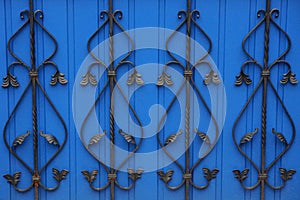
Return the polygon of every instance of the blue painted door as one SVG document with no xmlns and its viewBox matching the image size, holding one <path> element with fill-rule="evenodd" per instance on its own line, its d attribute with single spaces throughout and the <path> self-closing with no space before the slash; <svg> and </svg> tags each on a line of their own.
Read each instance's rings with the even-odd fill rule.
<svg viewBox="0 0 300 200">
<path fill-rule="evenodd" d="M 296 0 L 271 0 L 270 11 L 265 13 L 267 1 L 203 0 L 182 1 L 166 0 L 113 0 L 110 6 L 109 1 L 55 0 L 33 1 L 34 17 L 30 12 L 29 1 L 6 0 L 0 2 L 0 75 L 5 78 L 0 93 L 1 108 L 0 126 L 3 132 L 0 142 L 1 161 L 0 168 L 0 200 L 34 199 L 35 195 L 42 199 L 113 199 L 178 199 L 285 199 L 299 199 L 300 176 L 298 172 L 300 167 L 298 156 L 299 146 L 299 135 L 294 136 L 293 126 L 298 131 L 300 122 L 300 90 L 293 74 L 300 74 L 298 65 L 300 52 L 300 16 L 298 12 L 300 2 Z M 274 66 L 271 71 L 264 69 L 265 63 L 267 67 Z M 26 192 L 16 191 L 14 186 L 20 188 Z M 47 187 L 54 187 L 55 191 L 47 191 Z M 265 94 L 263 80 L 268 80 L 265 89 Z M 108 38 L 112 35 L 116 35 L 112 41 Z M 118 173 L 112 169 L 119 167 Z M 35 174 L 35 166 L 40 173 Z M 167 119 L 163 116 L 167 110 Z M 123 29 L 129 34 L 122 33 Z M 246 189 L 253 186 L 253 190 Z"/>
</svg>

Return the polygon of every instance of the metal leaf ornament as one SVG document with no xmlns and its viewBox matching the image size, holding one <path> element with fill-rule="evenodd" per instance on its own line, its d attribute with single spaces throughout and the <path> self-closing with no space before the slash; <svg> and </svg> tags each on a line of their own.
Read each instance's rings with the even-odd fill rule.
<svg viewBox="0 0 300 200">
<path fill-rule="evenodd" d="M 11 176 L 12 175 L 7 174 L 3 176 L 7 181 L 9 183 L 15 186 L 21 181 L 19 180 L 21 175 L 21 172 L 17 172 L 13 174 L 15 175 Z"/>
<path fill-rule="evenodd" d="M 171 76 L 169 75 L 165 72 L 163 72 L 158 78 L 157 85 L 159 86 L 163 86 L 165 84 L 169 86 L 173 85 L 173 81 L 171 80 Z"/>
<path fill-rule="evenodd" d="M 59 171 L 58 169 L 54 168 L 52 170 L 53 174 L 53 178 L 57 181 L 59 182 L 65 179 L 66 179 L 66 177 L 69 172 L 68 170 L 63 170 Z"/>
<path fill-rule="evenodd" d="M 167 138 L 164 144 L 164 146 L 166 146 L 171 143 L 175 142 L 175 141 L 179 135 L 180 135 L 184 132 L 181 130 L 178 131 L 180 132 L 173 134 L 172 134 L 169 136 Z"/>
<path fill-rule="evenodd" d="M 282 177 L 283 181 L 286 181 L 292 179 L 293 175 L 297 172 L 294 170 L 287 170 L 284 168 L 279 168 L 281 175 L 281 179 Z"/>
<path fill-rule="evenodd" d="M 120 129 L 119 132 L 119 134 L 123 136 L 125 140 L 129 143 L 136 145 L 136 142 L 133 136 L 129 134 L 122 131 L 122 129 Z"/>
<path fill-rule="evenodd" d="M 276 134 L 276 136 L 280 142 L 281 142 L 285 145 L 288 145 L 288 143 L 283 134 L 279 132 L 276 132 L 274 128 L 273 127 L 272 132 L 275 136 Z"/>
<path fill-rule="evenodd" d="M 95 179 L 96 181 L 96 177 L 98 173 L 98 170 L 92 170 L 91 173 L 89 171 L 85 170 L 83 170 L 82 173 L 85 177 L 86 180 L 90 183 L 92 183 Z"/>
<path fill-rule="evenodd" d="M 88 143 L 89 146 L 95 144 L 96 144 L 100 141 L 102 137 L 106 135 L 106 131 L 102 132 L 104 133 L 94 135 L 89 141 L 89 145 Z"/>
<path fill-rule="evenodd" d="M 219 78 L 218 73 L 217 73 L 212 70 L 207 74 L 205 75 L 204 84 L 207 85 L 208 85 L 212 82 L 217 85 L 218 84 L 221 82 Z"/>
<path fill-rule="evenodd" d="M 96 80 L 94 75 L 92 73 L 88 72 L 84 75 L 83 74 L 82 81 L 81 80 L 80 85 L 85 86 L 89 84 L 93 85 L 94 86 L 98 84 Z"/>
<path fill-rule="evenodd" d="M 53 145 L 56 146 L 60 146 L 58 141 L 56 137 L 50 134 L 46 134 L 42 131 L 40 131 L 40 135 L 45 138 L 48 143 Z"/>
<path fill-rule="evenodd" d="M 143 75 L 139 74 L 135 69 L 133 73 L 129 75 L 127 82 L 128 85 L 133 85 L 131 84 L 137 83 L 139 85 L 145 84 L 144 83 L 143 79 L 142 81 L 142 76 Z"/>
<path fill-rule="evenodd" d="M 30 135 L 30 131 L 27 131 L 27 133 L 23 135 L 19 136 L 15 138 L 12 144 L 13 147 L 16 147 L 22 144 L 23 144 L 23 143 L 28 136 Z"/>
<path fill-rule="evenodd" d="M 216 169 L 211 170 L 207 168 L 204 168 L 202 169 L 205 175 L 204 176 L 208 181 L 212 181 L 211 180 L 216 178 L 216 176 L 219 171 L 220 170 Z"/>
<path fill-rule="evenodd" d="M 240 141 L 240 145 L 244 144 L 249 142 L 253 139 L 254 135 L 258 133 L 258 128 L 256 128 L 255 131 L 251 132 L 248 133 L 244 135 Z"/>
<path fill-rule="evenodd" d="M 211 144 L 209 137 L 206 133 L 202 132 L 199 132 L 195 127 L 194 131 L 198 136 L 199 134 L 200 139 L 204 142 L 208 144 Z"/>
<path fill-rule="evenodd" d="M 249 169 L 244 169 L 241 173 L 240 170 L 233 170 L 234 175 L 235 173 L 235 178 L 239 180 L 241 182 L 242 182 L 249 176 L 247 176 L 249 172 Z"/>
<path fill-rule="evenodd" d="M 59 82 L 59 83 L 63 85 L 68 83 L 67 79 L 65 79 L 65 75 L 62 73 L 58 71 L 56 73 L 52 75 L 52 78 L 50 82 L 50 85 L 54 86 L 55 85 Z"/>
<path fill-rule="evenodd" d="M 158 171 L 157 173 L 160 177 L 160 178 L 163 182 L 167 183 L 171 180 L 174 173 L 174 170 L 169 170 L 165 173 L 162 171 Z"/>
<path fill-rule="evenodd" d="M 279 82 L 282 84 L 287 84 L 289 82 L 294 85 L 298 83 L 298 80 L 296 78 L 296 74 L 292 73 L 293 72 L 289 70 L 288 72 L 284 74 L 282 80 Z"/>
<path fill-rule="evenodd" d="M 16 77 L 10 74 L 6 74 L 8 75 L 4 77 L 3 80 L 2 87 L 5 88 L 10 87 L 8 86 L 19 87 L 19 83 L 16 79 Z"/>
<path fill-rule="evenodd" d="M 133 180 L 134 181 L 135 181 L 140 178 L 141 178 L 141 174 L 145 171 L 142 169 L 137 169 L 135 172 L 132 168 L 128 168 L 127 170 L 129 175 L 129 178 Z"/>
<path fill-rule="evenodd" d="M 249 75 L 245 73 L 242 71 L 241 71 L 239 75 L 236 76 L 236 80 L 235 85 L 237 86 L 241 86 L 244 82 L 246 85 L 250 85 L 252 82 L 252 81 L 249 77 Z"/>
</svg>

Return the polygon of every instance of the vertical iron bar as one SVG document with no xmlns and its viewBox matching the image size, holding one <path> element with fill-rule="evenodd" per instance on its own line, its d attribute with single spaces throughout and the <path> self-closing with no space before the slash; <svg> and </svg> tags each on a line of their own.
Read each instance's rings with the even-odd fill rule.
<svg viewBox="0 0 300 200">
<path fill-rule="evenodd" d="M 115 151 L 114 152 L 115 135 L 114 108 L 114 96 L 113 92 L 114 86 L 114 76 L 109 76 L 110 86 L 110 142 L 110 167 L 111 165 L 110 174 L 116 173 L 114 171 L 114 167 Z M 110 70 L 114 70 L 114 54 L 113 27 L 113 0 L 109 0 L 109 52 L 110 66 Z M 115 192 L 115 184 L 114 186 L 115 180 L 111 178 L 110 183 L 110 194 L 111 200 L 114 200 Z"/>
<path fill-rule="evenodd" d="M 267 111 L 267 94 L 268 76 L 263 76 L 263 92 L 262 113 L 262 121 L 261 150 L 262 151 L 261 158 L 261 172 L 265 178 L 264 174 L 265 175 L 266 173 L 265 169 L 266 159 L 265 161 L 266 153 L 266 141 Z M 264 45 L 264 69 L 262 70 L 266 71 L 268 70 L 269 54 L 269 40 L 270 34 L 269 36 L 270 28 L 270 19 L 271 15 L 270 10 L 270 0 L 266 0 L 266 20 L 265 24 Z M 260 194 L 261 200 L 265 200 L 265 180 L 263 177 L 261 180 L 261 190 Z"/>
<path fill-rule="evenodd" d="M 190 83 L 190 77 L 188 76 L 186 76 L 186 99 L 185 124 L 185 143 L 186 147 L 185 152 L 185 161 L 186 169 L 185 173 L 187 174 L 191 173 L 189 172 L 190 166 L 190 151 L 189 147 L 190 141 L 190 86 L 189 81 Z M 188 200 L 189 198 L 189 184 L 190 184 L 189 180 L 186 180 L 185 189 L 185 199 Z"/>
<path fill-rule="evenodd" d="M 110 164 L 111 166 L 110 170 L 110 174 L 114 174 L 114 156 L 115 158 L 114 151 L 114 139 L 115 141 L 114 127 L 115 123 L 114 122 L 114 94 L 113 96 L 114 81 L 112 76 L 110 76 L 110 98 L 111 96 L 110 101 Z M 114 200 L 114 179 L 110 179 L 111 184 L 110 185 L 110 192 L 111 200 Z"/>
<path fill-rule="evenodd" d="M 29 5 L 30 9 L 29 13 L 30 27 L 30 48 L 31 64 L 32 70 L 35 70 L 35 40 L 34 36 L 35 38 L 34 23 L 34 13 L 33 0 L 29 0 Z"/>
<path fill-rule="evenodd" d="M 187 13 L 190 13 L 191 11 L 191 0 L 187 0 Z"/>
<path fill-rule="evenodd" d="M 185 173 L 189 175 L 190 163 L 190 151 L 189 147 L 190 143 L 190 86 L 189 84 L 190 80 L 190 76 L 185 76 L 186 86 L 186 101 L 185 122 L 185 161 L 186 169 Z M 187 14 L 188 20 L 187 18 L 186 37 L 186 70 L 190 70 L 190 65 L 191 57 L 190 59 L 191 43 L 190 39 L 191 35 L 191 0 L 187 0 Z M 190 184 L 189 180 L 185 180 L 185 199 L 188 200 L 189 198 L 189 189 Z"/>
<path fill-rule="evenodd" d="M 186 36 L 186 43 L 187 41 L 186 46 L 186 68 L 187 66 L 186 70 L 190 70 L 190 58 L 191 44 L 190 40 L 191 34 L 191 0 L 188 0 L 187 7 L 188 5 L 187 10 L 187 19 Z"/>
<path fill-rule="evenodd" d="M 35 46 L 35 40 L 34 19 L 34 11 L 33 0 L 29 0 L 29 6 L 30 10 L 29 10 L 30 30 L 30 54 L 31 62 L 31 77 L 30 77 L 32 84 L 32 115 L 33 131 L 34 159 L 34 172 L 33 177 L 37 178 L 38 176 L 39 178 L 38 165 L 38 148 L 37 121 L 37 113 L 36 92 L 36 76 L 32 76 L 32 73 L 36 73 L 36 69 Z M 37 200 L 39 199 L 39 193 L 38 189 L 39 187 L 39 183 L 38 181 L 34 181 L 34 199 Z"/>
<path fill-rule="evenodd" d="M 113 19 L 114 15 L 113 10 L 113 0 L 109 0 L 109 50 L 110 66 L 110 70 L 113 70 L 114 62 L 114 52 L 113 47 L 114 43 L 113 36 L 114 32 L 113 34 L 113 23 L 114 23 Z"/>
</svg>

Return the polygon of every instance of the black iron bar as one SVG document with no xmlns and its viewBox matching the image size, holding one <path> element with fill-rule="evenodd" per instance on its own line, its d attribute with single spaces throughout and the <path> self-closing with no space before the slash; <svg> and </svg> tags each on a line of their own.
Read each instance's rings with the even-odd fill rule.
<svg viewBox="0 0 300 200">
<path fill-rule="evenodd" d="M 110 123 L 110 166 L 110 174 L 115 174 L 114 168 L 115 166 L 114 161 L 115 163 L 115 151 L 114 147 L 115 143 L 115 129 L 114 108 L 114 95 L 113 91 L 115 86 L 114 80 L 114 76 L 109 76 L 110 86 L 110 111 L 109 115 Z M 112 0 L 109 0 L 109 16 L 110 14 L 109 21 L 109 50 L 110 66 L 110 70 L 113 70 L 114 62 L 114 40 L 113 35 L 114 37 L 114 32 L 113 13 L 113 4 Z M 115 184 L 114 186 L 115 181 L 111 178 L 110 185 L 111 200 L 115 200 Z"/>
<path fill-rule="evenodd" d="M 261 158 L 261 175 L 266 174 L 265 170 L 266 154 L 266 145 L 267 137 L 266 139 L 267 129 L 267 98 L 268 76 L 264 76 L 263 79 L 263 88 L 262 117 L 262 127 L 261 125 L 262 130 L 261 141 L 261 153 L 262 151 Z M 264 70 L 268 72 L 269 56 L 269 44 L 270 24 L 270 15 L 268 14 L 266 16 L 265 28 L 264 43 Z M 264 200 L 265 183 L 264 179 L 261 179 L 261 199 Z M 270 12 L 270 0 L 267 0 L 266 7 L 266 13 L 271 13 Z"/>
<path fill-rule="evenodd" d="M 32 118 L 33 136 L 33 140 L 34 152 L 33 150 L 34 156 L 34 173 L 33 177 L 37 178 L 36 180 L 40 179 L 39 178 L 38 165 L 38 156 L 39 158 L 38 151 L 38 136 L 37 132 L 38 130 L 37 117 L 37 113 L 36 92 L 36 81 L 34 77 L 33 76 L 31 77 L 32 85 Z M 36 54 L 35 47 L 35 34 L 34 17 L 34 13 L 33 0 L 30 0 L 29 3 L 30 10 L 29 11 L 30 31 L 30 48 L 31 68 L 31 75 L 33 75 L 36 73 L 36 66 L 35 52 Z M 39 189 L 39 183 L 38 181 L 34 181 L 34 200 L 38 200 L 39 196 L 38 187 Z"/>
<path fill-rule="evenodd" d="M 186 169 L 185 174 L 189 174 L 190 164 L 190 113 L 190 83 L 189 85 L 190 80 L 190 76 L 186 76 L 185 79 L 186 88 L 186 92 L 185 119 L 185 167 Z M 191 57 L 190 59 L 191 53 L 191 0 L 187 0 L 187 15 L 186 34 L 187 41 L 186 42 L 186 70 L 190 72 L 190 67 Z M 185 181 L 185 199 L 187 200 L 189 199 L 190 187 L 190 183 L 189 181 Z"/>
</svg>

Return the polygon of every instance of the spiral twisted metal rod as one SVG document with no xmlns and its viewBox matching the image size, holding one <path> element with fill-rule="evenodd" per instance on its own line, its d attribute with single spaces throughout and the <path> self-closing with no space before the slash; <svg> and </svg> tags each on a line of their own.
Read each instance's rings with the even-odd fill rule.
<svg viewBox="0 0 300 200">
<path fill-rule="evenodd" d="M 62 117 L 39 80 L 39 72 L 46 67 L 53 67 L 55 70 L 49 85 L 55 86 L 58 82 L 63 85 L 68 82 L 60 71 L 57 65 L 52 60 L 57 51 L 58 45 L 56 40 L 52 34 L 45 28 L 41 21 L 44 16 L 42 10 L 34 10 L 33 0 L 29 0 L 29 10 L 25 10 L 20 13 L 21 19 L 25 21 L 21 26 L 11 37 L 8 42 L 7 48 L 9 53 L 16 60 L 8 66 L 7 76 L 4 77 L 2 87 L 7 88 L 11 86 L 16 87 L 20 86 L 16 76 L 13 75 L 13 69 L 16 67 L 22 67 L 26 69 L 30 78 L 30 79 L 6 122 L 3 132 L 4 143 L 9 151 L 28 171 L 32 176 L 32 180 L 30 185 L 24 189 L 18 187 L 18 183 L 20 182 L 21 172 L 17 172 L 12 175 L 8 174 L 4 175 L 4 177 L 13 187 L 16 191 L 24 193 L 34 188 L 34 198 L 35 200 L 39 199 L 39 188 L 48 191 L 53 191 L 59 188 L 61 181 L 65 179 L 68 173 L 68 170 L 59 170 L 55 168 L 52 169 L 53 177 L 56 181 L 56 185 L 53 187 L 48 187 L 41 182 L 41 175 L 46 168 L 58 155 L 62 150 L 65 145 L 68 135 L 67 127 Z M 54 135 L 44 133 L 44 131 L 38 129 L 38 119 L 37 112 L 39 108 L 37 104 L 37 92 L 39 89 L 50 105 L 63 127 L 63 139 L 61 143 Z M 32 111 L 32 131 L 28 130 L 26 134 L 20 135 L 14 139 L 12 144 L 10 144 L 8 138 L 9 132 L 8 130 L 9 124 L 13 123 L 14 115 L 18 112 L 20 105 L 24 100 L 25 95 L 30 92 L 31 87 Z M 39 64 L 36 61 L 36 45 L 35 28 L 39 28 L 53 41 L 55 48 L 51 54 Z M 12 47 L 13 42 L 28 25 L 30 29 L 30 64 L 28 64 L 21 59 L 14 51 Z M 32 133 L 33 139 L 33 153 L 34 167 L 30 166 L 23 158 L 22 155 L 16 152 L 21 146 L 27 140 Z M 44 155 L 39 155 L 39 135 L 43 138 L 51 145 L 56 147 L 55 153 L 41 166 L 39 166 L 39 160 Z"/>
<path fill-rule="evenodd" d="M 239 86 L 243 84 L 249 85 L 253 82 L 249 77 L 249 75 L 245 73 L 245 68 L 252 66 L 258 67 L 261 72 L 261 76 L 259 82 L 243 107 L 234 123 L 232 131 L 232 135 L 235 145 L 239 151 L 251 164 L 258 173 L 258 178 L 256 183 L 252 186 L 248 186 L 243 182 L 248 178 L 249 169 L 239 170 L 233 170 L 235 177 L 240 183 L 245 190 L 253 190 L 260 186 L 260 199 L 265 200 L 265 185 L 274 190 L 280 190 L 285 187 L 287 181 L 291 179 L 296 171 L 292 169 L 288 170 L 284 168 L 280 168 L 279 171 L 281 175 L 282 184 L 278 186 L 273 185 L 269 182 L 268 177 L 269 172 L 280 159 L 285 155 L 292 145 L 294 141 L 296 132 L 294 123 L 289 113 L 270 78 L 272 69 L 276 66 L 286 66 L 289 70 L 284 74 L 280 83 L 284 85 L 290 82 L 290 83 L 294 85 L 298 83 L 294 73 L 292 73 L 290 63 L 283 58 L 290 52 L 291 44 L 291 40 L 287 33 L 278 25 L 274 18 L 279 18 L 279 10 L 275 8 L 271 9 L 271 0 L 266 0 L 266 9 L 257 11 L 257 16 L 260 20 L 245 37 L 242 43 L 243 52 L 250 58 L 242 65 L 240 74 L 236 77 L 237 79 L 235 85 Z M 270 92 L 274 93 L 288 119 L 292 129 L 292 133 L 289 142 L 286 138 L 286 135 L 275 130 L 275 128 L 272 128 L 272 133 L 283 146 L 283 150 L 275 158 L 270 164 L 266 164 L 266 147 L 268 132 L 269 134 L 267 123 L 267 98 Z M 237 131 L 237 126 L 250 103 L 254 98 L 260 88 L 262 88 L 261 132 L 261 159 L 260 166 L 248 155 L 242 147 L 245 146 L 252 141 L 259 132 L 259 128 L 256 128 L 254 131 L 247 133 L 241 137 L 240 142 L 238 142 Z M 262 64 L 253 57 L 246 49 L 245 45 L 248 40 L 264 23 L 264 59 Z M 273 25 L 279 32 L 283 34 L 286 39 L 288 44 L 286 49 L 274 61 L 270 62 L 269 55 L 270 33 L 270 26 Z"/>
<path fill-rule="evenodd" d="M 128 168 L 128 177 L 131 181 L 130 185 L 124 186 L 118 182 L 118 174 L 120 170 L 128 161 L 140 147 L 142 143 L 144 135 L 144 132 L 141 121 L 133 107 L 130 103 L 120 85 L 118 84 L 117 79 L 118 72 L 120 68 L 129 66 L 133 68 L 133 73 L 129 75 L 127 82 L 128 87 L 134 84 L 142 85 L 144 83 L 140 74 L 136 71 L 134 63 L 128 60 L 128 59 L 132 54 L 134 50 L 134 41 L 121 25 L 118 20 L 122 19 L 123 14 L 122 11 L 113 9 L 113 0 L 109 0 L 109 10 L 105 10 L 100 13 L 100 18 L 104 20 L 104 21 L 88 40 L 87 47 L 89 53 L 94 61 L 89 65 L 87 73 L 83 77 L 80 83 L 82 87 L 89 85 L 96 86 L 98 83 L 91 71 L 93 67 L 99 66 L 104 67 L 106 74 L 107 72 L 108 79 L 97 96 L 95 101 L 84 119 L 80 131 L 81 141 L 86 149 L 101 165 L 107 173 L 107 183 L 100 187 L 96 187 L 93 185 L 99 170 L 92 170 L 91 172 L 87 170 L 83 170 L 82 173 L 92 189 L 96 191 L 106 190 L 110 186 L 110 199 L 115 200 L 115 187 L 124 190 L 131 190 L 144 171 L 143 169 L 139 169 L 135 170 L 131 168 Z M 92 112 L 107 90 L 109 91 L 109 131 L 104 130 L 104 132 L 96 135 L 88 139 L 88 143 L 87 144 L 83 129 L 87 126 L 87 121 L 91 116 Z M 114 89 L 116 89 L 120 94 L 139 125 L 141 134 L 140 138 L 137 142 L 132 134 L 123 132 L 122 129 L 116 130 L 115 119 L 115 98 Z M 109 26 L 109 64 L 106 64 L 103 60 L 93 53 L 91 46 L 92 42 L 99 33 L 101 31 L 106 27 L 104 26 Z M 114 56 L 115 46 L 113 37 L 115 28 L 119 29 L 128 39 L 131 47 L 130 51 L 118 62 L 115 62 Z M 116 155 L 115 150 L 115 133 L 122 135 L 129 145 L 133 146 L 133 150 L 129 154 L 119 165 L 115 164 Z M 93 152 L 91 148 L 100 142 L 102 138 L 106 136 L 106 132 L 109 132 L 109 138 L 110 146 L 109 150 L 110 158 L 110 166 L 108 166 Z"/>
<path fill-rule="evenodd" d="M 165 142 L 162 142 L 161 138 L 162 131 L 158 132 L 157 139 L 160 146 L 166 154 L 176 165 L 180 170 L 183 176 L 179 185 L 173 187 L 170 183 L 174 172 L 174 170 L 162 171 L 157 172 L 161 179 L 165 184 L 167 188 L 174 191 L 179 189 L 185 186 L 185 198 L 186 200 L 190 199 L 190 188 L 194 188 L 199 190 L 203 190 L 207 188 L 212 180 L 216 178 L 216 176 L 219 171 L 218 169 L 214 169 L 202 168 L 206 182 L 206 184 L 200 186 L 195 183 L 193 179 L 194 171 L 213 149 L 216 145 L 219 134 L 219 127 L 217 122 L 206 101 L 202 95 L 194 79 L 193 75 L 197 67 L 208 67 L 209 71 L 204 80 L 205 85 L 212 84 L 219 84 L 220 80 L 217 73 L 213 69 L 212 64 L 208 61 L 206 59 L 211 51 L 212 47 L 212 42 L 210 38 L 196 21 L 200 16 L 200 12 L 197 10 L 191 10 L 191 0 L 187 0 L 187 10 L 178 11 L 178 18 L 183 20 L 171 34 L 167 39 L 166 44 L 167 52 L 172 59 L 172 60 L 166 63 L 162 73 L 158 78 L 157 85 L 162 86 L 165 84 L 171 86 L 173 82 L 170 75 L 167 74 L 167 68 L 173 66 L 179 66 L 183 71 L 184 79 L 175 95 L 168 106 L 163 116 L 159 122 L 158 130 L 160 130 L 169 112 L 173 106 L 177 98 L 183 91 L 184 87 L 186 92 L 185 95 L 186 100 L 185 109 L 185 131 L 181 130 L 177 133 L 168 136 Z M 190 100 L 191 90 L 190 86 L 193 88 L 198 98 L 200 99 L 204 106 L 206 111 L 208 112 L 215 127 L 214 137 L 210 138 L 206 133 L 199 131 L 196 127 L 194 131 L 203 143 L 208 146 L 207 150 L 204 153 L 196 162 L 192 164 L 190 156 L 191 152 L 190 148 L 191 142 L 190 123 L 191 125 L 191 98 Z M 193 64 L 191 64 L 191 35 L 192 27 L 195 27 L 204 37 L 208 41 L 209 46 L 205 53 L 199 57 L 197 61 Z M 170 43 L 174 37 L 183 27 L 186 27 L 186 58 L 185 56 L 186 63 L 180 62 L 172 53 L 169 48 Z M 185 165 L 180 164 L 168 150 L 167 145 L 174 145 L 173 143 L 184 133 L 185 143 Z"/>
</svg>

